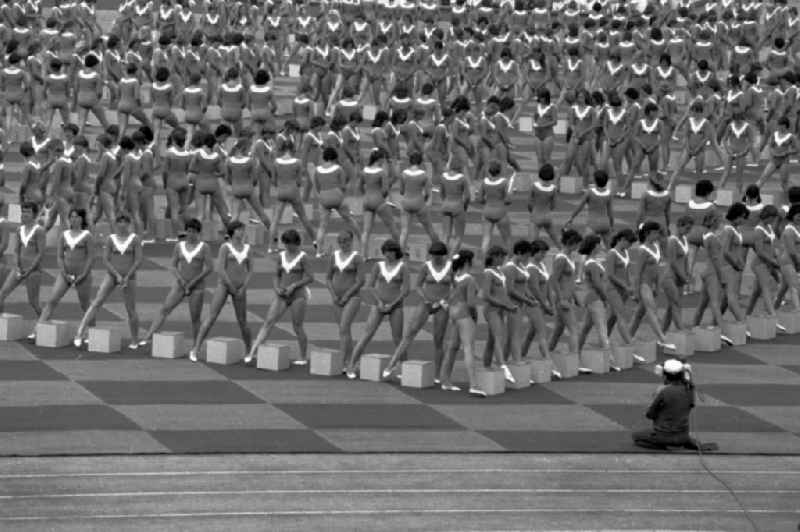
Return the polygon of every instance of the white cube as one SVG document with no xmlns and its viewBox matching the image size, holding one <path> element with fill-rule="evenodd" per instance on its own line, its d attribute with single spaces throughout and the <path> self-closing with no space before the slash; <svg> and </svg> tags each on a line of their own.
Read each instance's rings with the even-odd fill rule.
<svg viewBox="0 0 800 532">
<path fill-rule="evenodd" d="M 734 346 L 745 345 L 747 342 L 747 324 L 743 322 L 723 321 L 721 328 L 722 333 L 729 338 Z"/>
<path fill-rule="evenodd" d="M 758 340 L 770 340 L 776 338 L 777 328 L 777 318 L 773 316 L 750 315 L 747 320 L 748 329 L 752 338 Z"/>
<path fill-rule="evenodd" d="M 24 338 L 27 336 L 29 328 L 25 320 L 20 315 L 3 313 L 4 314 L 0 314 L 0 341 L 16 341 Z"/>
<path fill-rule="evenodd" d="M 562 176 L 559 180 L 559 191 L 563 194 L 576 194 L 582 191 L 583 187 L 583 181 L 581 177 L 575 176 Z"/>
<path fill-rule="evenodd" d="M 610 351 L 602 348 L 586 347 L 580 352 L 580 367 L 589 369 L 593 372 L 591 373 L 600 374 L 608 373 L 610 369 Z"/>
<path fill-rule="evenodd" d="M 300 65 L 298 64 L 289 64 L 288 73 L 290 78 L 299 78 L 300 76 Z"/>
<path fill-rule="evenodd" d="M 633 342 L 634 353 L 643 360 L 638 361 L 641 363 L 653 363 L 656 361 L 658 348 L 655 340 L 645 340 L 643 341 L 637 341 Z"/>
<path fill-rule="evenodd" d="M 796 334 L 800 333 L 800 311 L 794 310 L 782 310 L 777 312 L 778 323 L 785 329 L 785 334 Z"/>
<path fill-rule="evenodd" d="M 344 366 L 344 355 L 340 351 L 323 349 L 312 349 L 310 352 L 310 374 L 326 376 L 336 376 L 342 374 Z"/>
<path fill-rule="evenodd" d="M 693 355 L 695 350 L 694 339 L 694 335 L 692 331 L 670 331 L 665 334 L 666 339 L 666 343 L 672 344 L 676 345 L 674 350 L 669 349 L 664 351 L 668 355 L 673 355 L 681 357 L 687 357 Z"/>
<path fill-rule="evenodd" d="M 567 126 L 567 121 L 564 119 L 559 119 L 556 124 L 554 128 L 554 133 L 558 135 L 562 135 L 566 134 Z"/>
<path fill-rule="evenodd" d="M 721 348 L 721 328 L 714 326 L 707 327 L 705 326 L 693 328 L 694 338 L 694 346 L 696 352 L 718 352 Z"/>
<path fill-rule="evenodd" d="M 366 121 L 370 121 L 374 120 L 377 109 L 375 105 L 365 105 L 363 109 L 363 117 Z"/>
<path fill-rule="evenodd" d="M 761 200 L 764 205 L 774 205 L 775 203 L 775 199 L 774 195 L 770 194 L 761 194 Z"/>
<path fill-rule="evenodd" d="M 107 353 L 115 353 L 120 351 L 122 340 L 120 330 L 112 328 L 102 328 L 94 327 L 88 329 L 88 351 L 92 352 Z"/>
<path fill-rule="evenodd" d="M 522 132 L 528 132 L 528 133 L 533 131 L 533 122 L 532 117 L 519 117 L 519 130 Z"/>
<path fill-rule="evenodd" d="M 731 189 L 721 189 L 716 191 L 716 196 L 715 203 L 720 206 L 729 207 L 736 201 L 735 196 L 735 192 Z"/>
<path fill-rule="evenodd" d="M 401 385 L 406 387 L 421 388 L 428 388 L 434 386 L 435 372 L 434 362 L 418 360 L 410 360 L 402 363 L 401 374 Z"/>
<path fill-rule="evenodd" d="M 289 369 L 291 365 L 291 349 L 288 345 L 271 343 L 260 345 L 257 351 L 257 368 L 272 371 L 281 371 Z"/>
<path fill-rule="evenodd" d="M 629 369 L 633 367 L 634 363 L 634 357 L 633 359 L 634 349 L 633 345 L 628 345 L 612 344 L 612 348 L 613 364 L 621 369 Z"/>
<path fill-rule="evenodd" d="M 11 223 L 21 223 L 21 205 L 17 203 L 12 203 L 8 205 L 8 210 L 7 221 Z"/>
<path fill-rule="evenodd" d="M 573 354 L 554 352 L 550 354 L 554 365 L 561 375 L 561 379 L 571 378 L 578 375 L 579 359 L 578 354 Z"/>
<path fill-rule="evenodd" d="M 382 373 L 387 367 L 391 357 L 389 355 L 375 354 L 367 354 L 360 357 L 359 372 L 360 379 L 376 382 L 382 382 Z"/>
<path fill-rule="evenodd" d="M 163 331 L 154 334 L 152 340 L 151 356 L 155 358 L 160 358 L 175 359 L 187 356 L 187 348 L 184 333 L 171 331 Z"/>
<path fill-rule="evenodd" d="M 692 198 L 694 190 L 691 185 L 683 184 L 675 186 L 674 199 L 675 202 L 681 204 L 687 204 Z"/>
<path fill-rule="evenodd" d="M 42 347 L 52 347 L 56 348 L 70 345 L 74 338 L 77 327 L 72 323 L 59 320 L 53 320 L 36 324 L 36 345 Z"/>
<path fill-rule="evenodd" d="M 518 363 L 509 363 L 508 366 L 511 373 L 514 378 L 515 383 L 508 383 L 507 386 L 512 389 L 522 389 L 530 387 L 532 378 L 532 369 L 531 364 L 525 361 Z"/>
<path fill-rule="evenodd" d="M 224 365 L 229 365 L 239 363 L 244 357 L 245 352 L 244 344 L 241 339 L 226 337 L 218 337 L 207 340 L 206 345 L 206 361 L 209 363 Z"/>
<path fill-rule="evenodd" d="M 499 395 L 505 392 L 505 381 L 504 372 L 499 369 L 485 368 L 477 369 L 477 377 L 480 389 L 489 396 Z"/>
<path fill-rule="evenodd" d="M 550 359 L 533 359 L 530 361 L 531 373 L 531 378 L 536 384 L 551 382 L 553 365 Z"/>
<path fill-rule="evenodd" d="M 635 180 L 632 184 L 632 199 L 638 200 L 642 198 L 642 196 L 647 192 L 648 185 L 645 181 L 639 180 Z"/>
</svg>

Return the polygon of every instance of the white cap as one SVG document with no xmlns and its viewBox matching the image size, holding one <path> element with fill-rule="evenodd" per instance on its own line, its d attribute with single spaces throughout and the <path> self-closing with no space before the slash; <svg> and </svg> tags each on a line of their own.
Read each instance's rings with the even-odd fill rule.
<svg viewBox="0 0 800 532">
<path fill-rule="evenodd" d="M 663 365 L 663 372 L 670 374 L 678 374 L 684 370 L 684 364 L 676 359 L 668 359 Z"/>
</svg>

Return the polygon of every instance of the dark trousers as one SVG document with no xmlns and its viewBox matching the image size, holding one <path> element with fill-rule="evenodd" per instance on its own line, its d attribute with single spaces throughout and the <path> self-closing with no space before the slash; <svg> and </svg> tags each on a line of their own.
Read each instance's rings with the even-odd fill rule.
<svg viewBox="0 0 800 532">
<path fill-rule="evenodd" d="M 650 429 L 633 432 L 632 437 L 634 442 L 637 446 L 649 449 L 665 450 L 669 447 L 681 447 L 687 449 L 698 450 L 698 442 L 691 437 L 688 432 L 684 433 L 665 433 Z"/>
</svg>

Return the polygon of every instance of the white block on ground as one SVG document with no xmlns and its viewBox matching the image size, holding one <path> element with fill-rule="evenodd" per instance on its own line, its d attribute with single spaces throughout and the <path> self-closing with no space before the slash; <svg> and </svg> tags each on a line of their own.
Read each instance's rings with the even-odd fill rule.
<svg viewBox="0 0 800 532">
<path fill-rule="evenodd" d="M 401 385 L 406 387 L 421 388 L 428 388 L 434 386 L 435 372 L 434 362 L 418 360 L 410 360 L 402 363 L 401 374 Z"/>
<path fill-rule="evenodd" d="M 389 355 L 377 354 L 366 354 L 361 357 L 359 364 L 359 373 L 360 379 L 376 382 L 380 382 L 382 379 L 382 373 L 387 367 L 391 357 Z"/>
<path fill-rule="evenodd" d="M 259 346 L 257 353 L 257 368 L 272 371 L 281 371 L 289 369 L 291 365 L 291 348 L 287 345 L 270 343 Z"/>
<path fill-rule="evenodd" d="M 310 373 L 315 375 L 330 376 L 334 376 L 341 375 L 344 368 L 344 354 L 337 350 L 317 349 L 312 349 L 310 352 Z"/>
<path fill-rule="evenodd" d="M 24 319 L 21 315 L 4 313 L 0 315 L 0 341 L 16 341 L 25 338 L 29 332 L 29 327 Z"/>
<path fill-rule="evenodd" d="M 88 351 L 92 352 L 107 353 L 115 353 L 121 351 L 122 338 L 119 329 L 110 328 L 94 327 L 88 329 Z"/>
<path fill-rule="evenodd" d="M 160 358 L 175 359 L 185 357 L 188 352 L 186 339 L 183 332 L 169 331 L 162 331 L 153 335 L 151 351 L 152 358 Z"/>
<path fill-rule="evenodd" d="M 244 344 L 241 339 L 226 337 L 216 337 L 206 341 L 206 360 L 208 363 L 224 365 L 231 365 L 239 362 L 244 358 L 245 350 Z"/>
<path fill-rule="evenodd" d="M 74 338 L 77 329 L 77 325 L 70 322 L 59 320 L 53 320 L 36 324 L 36 345 L 42 347 L 54 347 L 52 348 L 64 347 L 71 344 Z"/>
</svg>

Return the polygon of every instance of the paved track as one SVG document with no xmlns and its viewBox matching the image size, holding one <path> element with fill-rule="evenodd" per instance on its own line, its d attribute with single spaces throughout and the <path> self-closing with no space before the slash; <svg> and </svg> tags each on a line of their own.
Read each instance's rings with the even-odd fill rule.
<svg viewBox="0 0 800 532">
<path fill-rule="evenodd" d="M 426 455 L 290 456 L 242 456 L 9 459 L 0 460 L 0 530 L 223 530 L 503 530 L 705 530 L 744 531 L 753 529 L 727 488 L 703 469 L 697 456 L 486 455 L 460 456 Z M 732 488 L 760 531 L 794 530 L 800 520 L 800 460 L 796 458 L 762 457 L 705 457 L 709 468 Z"/>
</svg>

